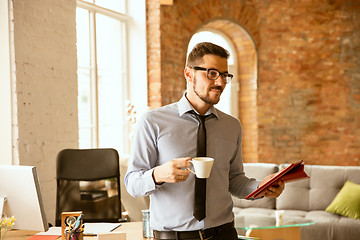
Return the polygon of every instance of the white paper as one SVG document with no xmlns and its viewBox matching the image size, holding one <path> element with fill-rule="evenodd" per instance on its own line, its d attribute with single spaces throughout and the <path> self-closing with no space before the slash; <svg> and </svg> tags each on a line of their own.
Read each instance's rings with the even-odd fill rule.
<svg viewBox="0 0 360 240">
<path fill-rule="evenodd" d="M 61 227 L 50 227 L 48 231 L 44 232 L 40 232 L 35 235 L 55 235 L 60 236 L 61 234 Z"/>
<path fill-rule="evenodd" d="M 112 231 L 121 225 L 120 223 L 84 223 L 84 235 L 94 234 L 111 232 Z"/>
</svg>

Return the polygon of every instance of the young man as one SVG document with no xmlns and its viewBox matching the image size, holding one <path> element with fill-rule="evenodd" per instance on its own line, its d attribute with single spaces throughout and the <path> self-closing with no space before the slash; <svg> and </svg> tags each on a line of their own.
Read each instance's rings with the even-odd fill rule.
<svg viewBox="0 0 360 240">
<path fill-rule="evenodd" d="M 150 195 L 150 206 L 151 226 L 154 231 L 155 239 L 197 239 L 228 240 L 237 239 L 237 235 L 233 225 L 232 201 L 231 194 L 243 198 L 258 187 L 260 182 L 246 177 L 243 171 L 241 141 L 242 143 L 242 130 L 240 122 L 235 118 L 216 109 L 214 105 L 218 103 L 222 92 L 232 77 L 228 72 L 227 60 L 230 54 L 224 49 L 214 44 L 205 42 L 197 44 L 189 54 L 184 72 L 187 83 L 187 90 L 180 101 L 148 112 L 138 122 L 127 173 L 125 177 L 125 184 L 129 193 L 134 197 Z M 206 205 L 205 216 L 199 219 L 194 217 L 195 181 L 195 175 L 188 170 L 190 166 L 189 160 L 197 155 L 198 128 L 200 123 L 199 117 L 195 115 L 207 116 L 205 121 L 206 135 L 206 155 L 215 159 L 210 176 L 206 181 Z M 273 198 L 278 197 L 284 189 L 284 182 L 279 182 L 277 186 L 269 188 L 264 196 Z"/>
</svg>

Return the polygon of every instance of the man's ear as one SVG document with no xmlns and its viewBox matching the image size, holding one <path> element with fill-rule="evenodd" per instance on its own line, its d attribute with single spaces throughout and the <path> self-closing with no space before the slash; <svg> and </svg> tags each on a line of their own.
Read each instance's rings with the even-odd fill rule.
<svg viewBox="0 0 360 240">
<path fill-rule="evenodd" d="M 184 71 L 184 75 L 187 81 L 188 82 L 192 82 L 193 77 L 192 74 L 191 68 L 187 67 L 185 67 Z"/>
</svg>

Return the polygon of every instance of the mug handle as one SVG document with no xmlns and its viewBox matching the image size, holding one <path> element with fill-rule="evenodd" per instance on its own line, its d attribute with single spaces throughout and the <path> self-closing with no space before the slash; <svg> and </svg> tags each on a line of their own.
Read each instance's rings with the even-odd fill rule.
<svg viewBox="0 0 360 240">
<path fill-rule="evenodd" d="M 196 175 L 196 173 L 188 167 L 189 168 L 185 168 L 188 170 L 192 173 Z M 192 161 L 193 160 L 188 161 L 192 164 L 193 164 Z"/>
</svg>

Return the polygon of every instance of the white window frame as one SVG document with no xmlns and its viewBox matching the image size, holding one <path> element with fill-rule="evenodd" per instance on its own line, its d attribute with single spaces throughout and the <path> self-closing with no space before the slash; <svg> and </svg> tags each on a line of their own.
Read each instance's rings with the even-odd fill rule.
<svg viewBox="0 0 360 240">
<path fill-rule="evenodd" d="M 147 77 L 146 54 L 146 4 L 145 0 L 131 0 L 126 2 L 126 14 L 113 11 L 96 5 L 82 0 L 77 0 L 77 7 L 82 8 L 91 12 L 92 12 L 93 18 L 91 22 L 95 23 L 95 14 L 99 13 L 118 20 L 124 22 L 126 26 L 125 28 L 123 50 L 126 66 L 123 66 L 125 79 L 122 91 L 122 106 L 124 110 L 129 101 L 135 108 L 137 114 L 142 113 L 147 110 Z M 131 140 L 129 137 L 131 134 L 131 123 L 124 118 L 123 136 L 122 135 L 124 145 L 118 150 L 121 155 L 129 155 Z M 91 114 L 95 125 L 92 131 L 92 147 L 99 147 L 99 131 L 97 106 L 91 106 L 92 110 L 93 110 Z M 95 94 L 95 104 L 97 105 L 98 98 L 97 85 L 97 74 L 92 74 L 95 78 L 91 80 L 92 84 L 91 88 L 92 94 Z M 96 51 L 91 51 L 92 57 L 91 55 L 92 61 L 96 61 Z M 94 43 L 96 39 L 95 33 L 93 31 L 92 36 L 91 43 Z M 97 68 L 96 64 L 91 64 L 96 68 L 91 71 L 97 72 Z M 91 47 L 96 50 L 96 46 Z"/>
</svg>

